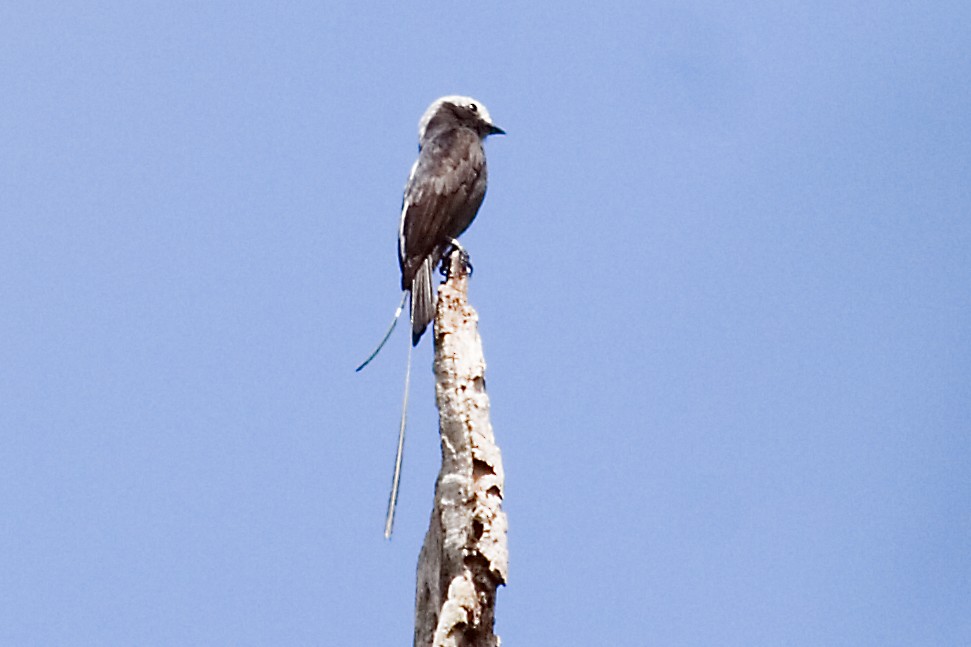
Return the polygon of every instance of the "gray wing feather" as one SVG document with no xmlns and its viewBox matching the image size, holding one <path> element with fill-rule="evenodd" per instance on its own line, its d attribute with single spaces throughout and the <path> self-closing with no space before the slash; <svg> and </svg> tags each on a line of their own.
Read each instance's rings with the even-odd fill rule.
<svg viewBox="0 0 971 647">
<path fill-rule="evenodd" d="M 437 138 L 423 148 L 405 191 L 399 241 L 399 260 L 402 272 L 402 289 L 408 289 L 425 258 L 437 251 L 441 253 L 448 247 L 451 238 L 457 238 L 472 222 L 484 197 L 486 185 L 486 164 L 481 142 L 473 131 L 459 130 L 443 134 L 440 142 Z"/>
<path fill-rule="evenodd" d="M 484 197 L 486 185 L 486 163 L 481 141 L 476 132 L 466 129 L 455 129 L 442 133 L 424 145 L 410 175 L 404 196 L 399 234 L 399 261 L 402 277 L 402 289 L 410 291 L 413 317 L 412 339 L 415 344 L 434 317 L 435 298 L 432 279 L 433 272 L 453 238 L 457 238 L 472 222 Z"/>
</svg>

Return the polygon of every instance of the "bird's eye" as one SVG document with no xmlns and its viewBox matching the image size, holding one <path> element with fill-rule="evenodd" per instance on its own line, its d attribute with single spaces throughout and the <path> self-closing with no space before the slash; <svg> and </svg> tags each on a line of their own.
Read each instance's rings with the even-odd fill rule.
<svg viewBox="0 0 971 647">
<path fill-rule="evenodd" d="M 476 104 L 475 103 L 471 103 L 469 106 L 470 110 L 473 112 L 477 112 L 478 108 Z"/>
</svg>

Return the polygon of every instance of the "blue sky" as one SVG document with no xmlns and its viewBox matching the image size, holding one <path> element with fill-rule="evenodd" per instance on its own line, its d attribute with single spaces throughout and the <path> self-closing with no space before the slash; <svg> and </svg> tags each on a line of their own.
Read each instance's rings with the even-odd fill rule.
<svg viewBox="0 0 971 647">
<path fill-rule="evenodd" d="M 489 139 L 490 189 L 478 219 L 463 238 L 475 266 L 470 298 L 480 313 L 495 431 L 504 453 L 511 553 L 510 582 L 499 594 L 497 631 L 509 645 L 955 645 L 971 643 L 971 15 L 966 3 L 493 3 L 380 5 L 37 2 L 0 8 L 0 610 L 0 643 L 14 645 L 258 645 L 409 644 L 416 559 L 427 522 L 439 456 L 428 337 L 418 348 L 401 500 L 394 539 L 382 538 L 407 343 L 401 330 L 365 373 L 352 372 L 377 341 L 399 297 L 395 238 L 402 188 L 416 151 L 418 117 L 436 96 L 461 92 L 482 100 L 508 136 Z"/>
</svg>

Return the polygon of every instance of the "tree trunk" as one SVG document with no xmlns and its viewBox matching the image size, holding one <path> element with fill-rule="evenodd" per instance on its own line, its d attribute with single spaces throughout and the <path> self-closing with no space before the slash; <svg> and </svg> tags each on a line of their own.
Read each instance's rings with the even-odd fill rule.
<svg viewBox="0 0 971 647">
<path fill-rule="evenodd" d="M 484 377 L 485 363 L 477 327 L 477 314 L 467 301 L 468 271 L 459 251 L 449 257 L 449 277 L 439 290 L 435 323 L 435 352 L 436 398 L 440 416 L 442 466 L 436 483 L 434 507 L 417 567 L 415 647 L 497 647 L 501 640 L 493 633 L 496 589 L 506 582 L 508 557 L 506 516 L 501 508 L 504 478 L 500 452 L 493 437 Z"/>
</svg>

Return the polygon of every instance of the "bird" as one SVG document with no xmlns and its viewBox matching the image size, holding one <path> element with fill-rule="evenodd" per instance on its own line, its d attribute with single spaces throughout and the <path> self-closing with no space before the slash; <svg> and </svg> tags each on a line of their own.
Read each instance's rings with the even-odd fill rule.
<svg viewBox="0 0 971 647">
<path fill-rule="evenodd" d="M 360 371 L 374 359 L 389 339 L 408 299 L 410 306 L 411 340 L 409 347 L 402 409 L 394 471 L 385 526 L 385 538 L 391 539 L 402 462 L 410 379 L 412 350 L 418 343 L 434 315 L 436 298 L 432 277 L 434 270 L 450 250 L 457 249 L 467 258 L 467 254 L 457 240 L 475 218 L 485 196 L 487 185 L 487 168 L 483 142 L 489 135 L 504 135 L 505 131 L 495 125 L 486 107 L 482 102 L 467 96 L 448 95 L 433 101 L 420 118 L 418 132 L 418 157 L 412 166 L 403 194 L 398 236 L 398 254 L 402 295 L 389 329 L 375 350 L 356 370 Z"/>
</svg>

